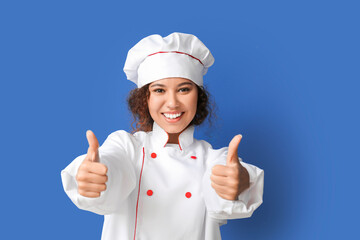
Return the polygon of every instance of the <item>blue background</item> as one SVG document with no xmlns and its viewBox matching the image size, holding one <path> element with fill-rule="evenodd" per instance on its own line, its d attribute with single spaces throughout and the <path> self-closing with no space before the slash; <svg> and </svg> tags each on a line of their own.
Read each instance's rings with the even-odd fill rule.
<svg viewBox="0 0 360 240">
<path fill-rule="evenodd" d="M 251 218 L 230 221 L 222 229 L 223 239 L 345 239 L 353 239 L 358 236 L 359 194 L 358 180 L 359 156 L 359 99 L 360 62 L 359 5 L 354 1 L 259 1 L 186 1 L 1 1 L 0 6 L 0 92 L 1 116 L 0 121 L 1 175 L 1 226 L 0 239 L 100 239 L 103 217 L 92 213 L 78 210 L 63 192 L 60 173 L 73 159 L 87 150 L 85 131 L 92 128 L 101 143 L 112 132 L 119 129 L 130 130 L 131 119 L 126 106 L 127 93 L 135 86 L 125 76 L 122 70 L 128 50 L 142 38 L 155 33 L 165 36 L 175 31 L 196 34 L 209 48 L 216 59 L 205 78 L 206 84 L 217 105 L 217 119 L 214 127 L 209 130 L 205 125 L 197 130 L 196 136 L 211 142 L 215 148 L 226 146 L 235 134 L 242 133 L 243 137 L 238 153 L 244 160 L 265 169 L 264 202 Z"/>
</svg>

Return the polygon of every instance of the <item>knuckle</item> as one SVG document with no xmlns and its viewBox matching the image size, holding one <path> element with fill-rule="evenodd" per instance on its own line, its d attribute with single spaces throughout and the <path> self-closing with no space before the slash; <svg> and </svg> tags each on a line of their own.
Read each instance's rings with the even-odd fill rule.
<svg viewBox="0 0 360 240">
<path fill-rule="evenodd" d="M 231 168 L 229 171 L 230 175 L 233 176 L 238 176 L 239 174 L 239 169 L 237 168 Z"/>
<path fill-rule="evenodd" d="M 85 171 L 83 170 L 87 168 L 83 165 L 85 164 L 84 163 L 80 164 L 80 165 L 78 169 L 78 172 L 83 171 Z"/>
<path fill-rule="evenodd" d="M 86 196 L 85 192 L 79 189 L 78 192 L 80 195 L 85 196 Z"/>
<path fill-rule="evenodd" d="M 96 165 L 95 165 L 96 167 L 94 167 L 98 173 L 98 174 L 102 175 L 106 175 L 108 170 L 107 166 L 101 163 L 96 163 Z"/>
<path fill-rule="evenodd" d="M 85 176 L 84 176 L 83 172 L 79 172 L 76 176 L 76 180 L 79 181 L 84 181 L 85 180 Z"/>
<path fill-rule="evenodd" d="M 214 180 L 211 180 L 211 182 L 214 186 L 215 187 L 219 184 L 217 180 L 216 179 L 212 179 Z"/>
<path fill-rule="evenodd" d="M 226 198 L 228 200 L 234 200 L 234 197 L 230 195 L 227 195 Z"/>
<path fill-rule="evenodd" d="M 236 195 L 238 190 L 236 189 L 231 189 L 230 191 L 229 189 L 229 194 L 233 196 L 235 196 Z"/>
<path fill-rule="evenodd" d="M 80 166 L 80 168 L 85 169 L 86 169 L 90 166 L 91 162 L 89 161 L 86 160 L 88 159 L 85 159 Z"/>
<path fill-rule="evenodd" d="M 232 186 L 234 187 L 238 187 L 240 184 L 240 182 L 237 178 L 232 181 Z"/>
<path fill-rule="evenodd" d="M 218 165 L 216 165 L 212 167 L 212 172 L 219 170 L 220 166 Z"/>
<path fill-rule="evenodd" d="M 230 197 L 226 194 L 221 194 L 221 196 L 223 199 L 230 200 Z"/>
<path fill-rule="evenodd" d="M 78 188 L 80 189 L 84 189 L 86 186 L 87 185 L 83 182 L 82 181 L 78 182 Z"/>
<path fill-rule="evenodd" d="M 232 181 L 228 183 L 228 187 L 232 189 L 236 187 L 237 186 L 234 181 Z"/>
</svg>

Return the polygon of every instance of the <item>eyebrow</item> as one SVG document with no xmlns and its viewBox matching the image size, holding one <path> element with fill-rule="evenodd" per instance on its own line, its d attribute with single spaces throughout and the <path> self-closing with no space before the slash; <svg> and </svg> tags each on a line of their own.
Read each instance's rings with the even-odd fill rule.
<svg viewBox="0 0 360 240">
<path fill-rule="evenodd" d="M 156 87 L 166 87 L 164 84 L 156 83 L 150 86 L 151 88 Z M 178 84 L 177 87 L 180 87 L 186 85 L 193 85 L 193 83 L 189 82 L 185 82 Z"/>
<path fill-rule="evenodd" d="M 177 86 L 180 87 L 186 85 L 191 85 L 192 87 L 193 83 L 191 82 L 184 82 L 182 83 L 181 83 Z"/>
<path fill-rule="evenodd" d="M 151 88 L 156 87 L 165 87 L 165 85 L 161 84 L 154 84 L 150 86 Z"/>
</svg>

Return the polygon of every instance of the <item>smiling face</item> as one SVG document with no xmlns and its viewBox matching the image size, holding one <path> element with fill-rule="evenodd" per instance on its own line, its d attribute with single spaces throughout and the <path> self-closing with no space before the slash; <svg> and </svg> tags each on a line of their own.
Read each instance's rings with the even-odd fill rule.
<svg viewBox="0 0 360 240">
<path fill-rule="evenodd" d="M 149 86 L 150 95 L 148 101 L 148 106 L 151 117 L 157 124 L 169 134 L 170 138 L 177 137 L 189 124 L 193 119 L 196 113 L 197 108 L 198 92 L 197 86 L 190 80 L 183 78 L 167 78 L 152 82 Z"/>
</svg>

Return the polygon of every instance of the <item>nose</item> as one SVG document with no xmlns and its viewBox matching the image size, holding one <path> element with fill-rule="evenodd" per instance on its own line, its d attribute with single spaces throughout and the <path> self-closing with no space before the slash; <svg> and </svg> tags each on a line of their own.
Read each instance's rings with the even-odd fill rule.
<svg viewBox="0 0 360 240">
<path fill-rule="evenodd" d="M 175 109 L 175 108 L 179 107 L 180 103 L 179 105 L 179 100 L 177 95 L 175 94 L 177 93 L 169 92 L 168 94 L 167 103 L 167 107 L 171 109 Z"/>
</svg>

